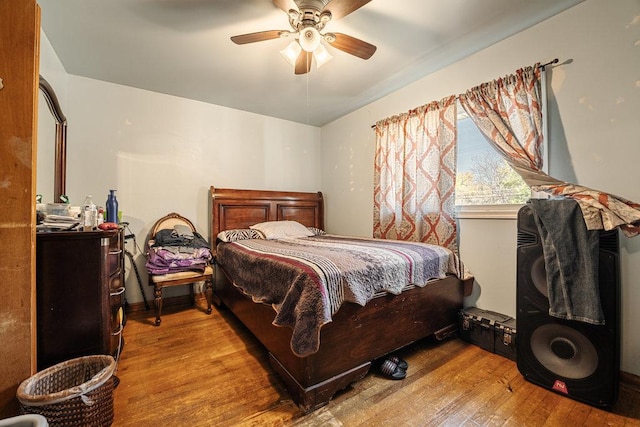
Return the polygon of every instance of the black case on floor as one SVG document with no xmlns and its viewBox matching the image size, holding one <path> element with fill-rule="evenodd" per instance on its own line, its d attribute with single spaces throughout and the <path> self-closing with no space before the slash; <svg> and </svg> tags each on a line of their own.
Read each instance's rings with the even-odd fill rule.
<svg viewBox="0 0 640 427">
<path fill-rule="evenodd" d="M 495 329 L 494 352 L 515 361 L 517 360 L 517 353 L 516 349 L 517 344 L 516 339 L 517 332 L 516 327 L 516 318 L 511 318 L 503 322 L 497 321 L 495 324 Z"/>
<path fill-rule="evenodd" d="M 493 353 L 499 354 L 516 361 L 516 332 L 515 319 L 510 316 L 474 307 L 469 307 L 459 311 L 459 334 L 460 338 Z"/>
</svg>

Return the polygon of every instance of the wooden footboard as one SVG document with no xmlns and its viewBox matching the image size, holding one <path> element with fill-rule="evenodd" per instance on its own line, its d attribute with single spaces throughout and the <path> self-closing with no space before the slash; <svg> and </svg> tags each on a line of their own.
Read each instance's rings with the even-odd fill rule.
<svg viewBox="0 0 640 427">
<path fill-rule="evenodd" d="M 272 367 L 282 378 L 293 400 L 305 411 L 310 411 L 326 404 L 337 391 L 362 378 L 368 371 L 372 361 L 422 338 L 441 332 L 446 333 L 456 329 L 458 312 L 462 307 L 465 284 L 453 276 L 430 282 L 423 288 L 416 287 L 397 296 L 386 295 L 375 298 L 364 307 L 351 303 L 344 304 L 336 314 L 333 321 L 322 328 L 319 351 L 302 359 L 293 353 L 290 346 L 291 330 L 285 327 L 277 327 L 272 324 L 275 314 L 271 306 L 255 303 L 232 284 L 220 265 L 216 270 L 216 283 L 213 290 L 225 306 L 231 310 L 268 350 Z"/>
</svg>

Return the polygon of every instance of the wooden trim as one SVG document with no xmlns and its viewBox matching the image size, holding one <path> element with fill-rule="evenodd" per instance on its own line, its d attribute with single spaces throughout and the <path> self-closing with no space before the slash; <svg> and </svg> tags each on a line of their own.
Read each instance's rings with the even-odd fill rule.
<svg viewBox="0 0 640 427">
<path fill-rule="evenodd" d="M 54 184 L 54 197 L 53 202 L 57 203 L 61 201 L 60 196 L 66 194 L 66 156 L 67 120 L 62 110 L 56 94 L 54 90 L 48 82 L 43 76 L 39 76 L 39 87 L 43 94 L 52 115 L 56 123 L 55 134 L 55 151 Z"/>
<path fill-rule="evenodd" d="M 636 391 L 640 393 L 640 376 L 635 375 L 627 372 L 621 371 L 620 374 L 620 384 Z"/>
<path fill-rule="evenodd" d="M 16 415 L 19 409 L 16 393 L 19 383 L 36 372 L 35 279 L 35 204 L 37 134 L 40 10 L 35 0 L 0 1 L 0 76 L 3 86 L 0 91 L 0 182 L 11 183 L 3 189 L 2 214 L 0 218 L 0 242 L 7 243 L 0 246 L 0 269 L 2 273 L 2 319 L 4 327 L 0 329 L 0 341 L 3 345 L 2 356 L 3 362 L 0 367 L 0 419 Z"/>
<path fill-rule="evenodd" d="M 191 299 L 190 295 L 183 295 L 166 298 L 163 298 L 163 309 L 169 307 L 173 307 L 182 306 L 184 307 L 191 306 Z M 126 312 L 127 314 L 147 311 L 143 301 L 139 302 L 129 303 L 128 302 Z M 204 292 L 199 292 L 194 294 L 196 303 L 203 301 L 206 303 L 206 297 Z M 150 315 L 155 313 L 152 307 L 149 311 Z M 126 328 L 125 333 L 126 335 Z"/>
</svg>

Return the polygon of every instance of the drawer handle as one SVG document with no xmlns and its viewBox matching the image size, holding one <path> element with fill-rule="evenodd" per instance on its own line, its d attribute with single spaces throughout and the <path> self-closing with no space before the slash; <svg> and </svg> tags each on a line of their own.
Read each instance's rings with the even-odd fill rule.
<svg viewBox="0 0 640 427">
<path fill-rule="evenodd" d="M 118 330 L 114 332 L 111 333 L 112 336 L 117 336 L 121 334 L 124 326 L 121 324 L 120 323 Z"/>
<path fill-rule="evenodd" d="M 125 292 L 125 287 L 121 287 L 115 292 L 110 293 L 110 296 L 118 296 Z"/>
</svg>

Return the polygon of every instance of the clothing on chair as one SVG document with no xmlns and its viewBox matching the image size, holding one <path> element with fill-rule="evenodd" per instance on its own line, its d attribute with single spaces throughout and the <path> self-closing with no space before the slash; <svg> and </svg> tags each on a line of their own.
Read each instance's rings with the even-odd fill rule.
<svg viewBox="0 0 640 427">
<path fill-rule="evenodd" d="M 210 248 L 208 243 L 198 232 L 192 232 L 192 237 L 188 238 L 180 235 L 173 229 L 162 229 L 157 232 L 152 247 L 165 246 L 186 246 L 196 248 Z"/>
</svg>

